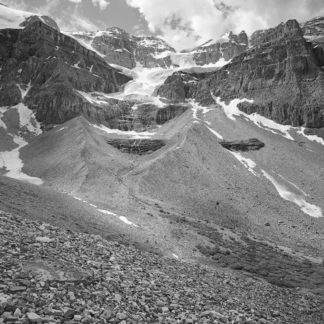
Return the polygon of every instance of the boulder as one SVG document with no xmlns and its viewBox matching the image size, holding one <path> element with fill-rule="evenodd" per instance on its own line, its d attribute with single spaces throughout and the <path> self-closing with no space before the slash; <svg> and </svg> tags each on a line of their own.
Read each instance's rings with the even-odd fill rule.
<svg viewBox="0 0 324 324">
<path fill-rule="evenodd" d="M 114 139 L 112 140 L 107 140 L 107 144 L 111 145 L 119 150 L 124 153 L 141 155 L 153 153 L 153 152 L 158 150 L 164 146 L 165 145 L 164 141 L 160 140 L 142 139 Z"/>
<path fill-rule="evenodd" d="M 255 138 L 252 138 L 247 140 L 227 141 L 222 141 L 218 143 L 223 146 L 225 148 L 232 151 L 242 151 L 259 150 L 265 146 L 265 144 L 259 140 Z"/>
</svg>

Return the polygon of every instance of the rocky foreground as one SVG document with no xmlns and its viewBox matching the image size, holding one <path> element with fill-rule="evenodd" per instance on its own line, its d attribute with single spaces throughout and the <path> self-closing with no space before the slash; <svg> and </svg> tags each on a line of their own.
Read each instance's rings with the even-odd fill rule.
<svg viewBox="0 0 324 324">
<path fill-rule="evenodd" d="M 319 297 L 298 289 L 285 289 L 276 287 L 262 281 L 197 265 L 192 265 L 145 252 L 113 242 L 109 242 L 98 236 L 73 232 L 1 212 L 0 221 L 0 323 L 184 323 L 324 323 L 324 306 Z"/>
</svg>

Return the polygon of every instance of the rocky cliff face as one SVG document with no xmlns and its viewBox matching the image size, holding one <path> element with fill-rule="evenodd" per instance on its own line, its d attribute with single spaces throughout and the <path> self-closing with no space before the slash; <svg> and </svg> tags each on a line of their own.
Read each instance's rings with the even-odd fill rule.
<svg viewBox="0 0 324 324">
<path fill-rule="evenodd" d="M 96 53 L 82 46 L 75 40 L 61 33 L 41 20 L 31 18 L 23 29 L 1 29 L 0 34 L 0 106 L 12 106 L 22 101 L 31 109 L 35 110 L 37 119 L 45 124 L 54 124 L 61 123 L 82 113 L 90 114 L 96 107 L 90 103 L 85 103 L 76 92 L 76 90 L 89 92 L 94 91 L 109 93 L 118 91 L 122 85 L 130 79 L 110 66 Z"/>
<path fill-rule="evenodd" d="M 240 54 L 246 50 L 248 46 L 248 38 L 245 32 L 243 31 L 238 35 L 236 35 L 231 32 L 225 35 L 219 40 L 211 40 L 194 49 L 190 52 L 193 54 L 193 61 L 198 65 L 203 65 L 217 62 L 221 59 L 224 59 L 224 61 L 229 61 L 234 57 Z"/>
<path fill-rule="evenodd" d="M 184 100 L 184 98 L 193 98 L 204 104 L 210 104 L 214 103 L 211 93 L 225 101 L 229 101 L 235 98 L 248 98 L 254 100 L 253 104 L 244 103 L 240 105 L 240 109 L 248 113 L 256 112 L 280 123 L 298 126 L 302 125 L 313 128 L 324 127 L 324 100 L 323 96 L 324 80 L 324 70 L 312 44 L 305 41 L 302 30 L 296 20 L 290 20 L 274 28 L 252 35 L 251 40 L 252 47 L 236 57 L 228 64 L 219 70 L 211 73 L 199 76 L 195 75 L 176 74 L 170 77 L 158 91 L 160 95 L 172 99 Z"/>
<path fill-rule="evenodd" d="M 324 43 L 324 17 L 316 17 L 306 22 L 301 24 L 302 29 L 304 34 L 304 37 L 308 40 L 314 41 L 318 40 L 319 42 Z"/>
<path fill-rule="evenodd" d="M 324 64 L 324 17 L 317 17 L 306 22 L 301 25 L 304 34 L 304 38 L 309 42 L 311 42 L 313 46 L 313 50 L 317 57 L 318 57 L 319 63 L 322 67 Z"/>
<path fill-rule="evenodd" d="M 176 51 L 164 41 L 156 37 L 136 37 L 117 27 L 106 28 L 105 31 L 83 33 L 75 32 L 70 35 L 84 42 L 100 53 L 108 63 L 120 65 L 130 69 L 135 67 L 137 65 L 141 65 L 147 68 L 160 67 L 168 67 L 172 64 L 169 54 Z"/>
<path fill-rule="evenodd" d="M 163 107 L 159 107 L 151 103 L 140 103 L 130 100 L 122 100 L 114 98 L 108 98 L 97 93 L 92 93 L 91 95 L 80 92 L 78 94 L 79 105 L 90 120 L 107 126 L 113 129 L 118 129 L 124 131 L 144 131 L 165 123 L 170 120 L 179 116 L 187 110 L 189 106 L 186 104 L 167 104 Z"/>
</svg>

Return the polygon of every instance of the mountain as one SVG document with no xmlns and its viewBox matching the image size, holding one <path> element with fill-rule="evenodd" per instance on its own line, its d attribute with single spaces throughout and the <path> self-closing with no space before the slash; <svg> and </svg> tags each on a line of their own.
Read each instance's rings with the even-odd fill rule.
<svg viewBox="0 0 324 324">
<path fill-rule="evenodd" d="M 324 294 L 323 251 L 324 214 L 323 71 L 321 51 L 315 42 L 309 41 L 314 29 L 307 31 L 293 19 L 265 31 L 258 31 L 248 39 L 243 32 L 238 35 L 230 33 L 220 41 L 210 41 L 190 51 L 177 53 L 158 39 L 135 37 L 116 27 L 93 33 L 63 33 L 38 19 L 21 27 L 0 29 L 0 209 L 2 213 L 0 231 L 4 232 L 4 255 L 11 255 L 25 267 L 35 266 L 57 278 L 60 266 L 82 272 L 81 281 L 69 271 L 71 282 L 44 278 L 44 285 L 35 277 L 36 287 L 21 282 L 6 258 L 4 263 L 8 268 L 0 283 L 5 297 L 0 292 L 0 313 L 13 316 L 15 311 L 8 306 L 8 296 L 18 296 L 13 301 L 15 308 L 25 295 L 23 291 L 11 292 L 11 286 L 22 285 L 28 294 L 38 294 L 38 285 L 54 294 L 58 311 L 54 314 L 42 293 L 40 303 L 21 310 L 27 318 L 27 310 L 41 317 L 63 321 L 68 306 L 86 322 L 103 322 L 103 309 L 113 300 L 110 322 L 129 321 L 121 313 L 128 313 L 129 320 L 147 323 L 170 321 L 204 322 L 208 320 L 274 323 L 322 323 L 324 314 L 321 302 Z M 74 297 L 60 296 L 62 289 L 78 284 Z M 104 259 L 113 251 L 118 261 Z M 33 243 L 25 247 L 19 236 Z M 64 320 L 72 319 L 69 311 Z M 316 38 L 322 33 L 316 29 Z"/>
<path fill-rule="evenodd" d="M 302 30 L 296 20 L 291 20 L 272 29 L 256 33 L 251 36 L 251 48 L 232 59 L 232 61 L 217 71 L 204 75 L 183 76 L 178 74 L 169 77 L 163 86 L 158 90 L 158 94 L 167 98 L 182 101 L 186 98 L 193 98 L 204 104 L 211 104 L 215 102 L 213 96 L 219 97 L 219 100 L 227 102 L 235 98 L 248 98 L 254 101 L 240 104 L 240 109 L 247 114 L 258 113 L 279 123 L 289 125 L 316 128 L 324 127 L 323 95 L 324 73 L 322 62 L 323 58 L 322 53 L 316 50 L 313 45 L 305 40 Z"/>
<path fill-rule="evenodd" d="M 168 68 L 172 66 L 181 66 L 184 64 L 203 66 L 204 65 L 215 64 L 220 66 L 231 60 L 235 56 L 246 50 L 248 46 L 248 37 L 243 30 L 238 36 L 231 32 L 225 35 L 219 40 L 211 40 L 191 50 L 183 51 L 178 53 L 162 39 L 155 37 L 139 37 L 131 35 L 125 31 L 117 27 L 111 27 L 104 31 L 92 32 L 72 32 L 67 34 L 78 40 L 84 45 L 91 48 L 104 58 L 110 64 L 114 64 L 132 69 L 137 66 L 147 68 L 152 68 L 157 67 Z"/>
<path fill-rule="evenodd" d="M 116 64 L 131 69 L 139 65 L 147 68 L 160 67 L 169 67 L 171 64 L 170 53 L 175 53 L 175 50 L 162 39 L 155 37 L 138 37 L 131 35 L 120 28 L 116 27 L 106 28 L 106 31 L 90 32 L 71 32 L 69 35 L 88 45 L 101 54 L 104 59 L 110 64 Z"/>
<path fill-rule="evenodd" d="M 87 114 L 95 114 L 99 111 L 88 102 L 84 100 L 78 91 L 98 91 L 108 93 L 118 91 L 121 85 L 131 80 L 110 66 L 97 54 L 82 46 L 72 38 L 65 35 L 42 21 L 28 18 L 23 28 L 15 29 L 10 28 L 2 29 L 0 50 L 1 54 L 0 63 L 1 68 L 0 99 L 2 106 L 14 106 L 20 103 L 26 104 L 30 109 L 34 109 L 39 122 L 46 124 L 52 124 L 61 123 L 82 113 Z"/>
<path fill-rule="evenodd" d="M 248 36 L 243 30 L 240 34 L 236 35 L 231 32 L 224 35 L 221 39 L 217 40 L 212 39 L 199 46 L 187 52 L 193 54 L 192 60 L 198 65 L 214 64 L 222 60 L 226 62 L 230 61 L 234 57 L 240 54 L 245 51 L 248 47 Z"/>
</svg>

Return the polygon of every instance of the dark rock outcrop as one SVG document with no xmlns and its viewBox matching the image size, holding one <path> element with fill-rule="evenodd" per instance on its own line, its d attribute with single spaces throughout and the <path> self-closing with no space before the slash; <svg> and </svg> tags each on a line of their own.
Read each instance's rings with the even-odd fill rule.
<svg viewBox="0 0 324 324">
<path fill-rule="evenodd" d="M 253 104 L 245 103 L 240 104 L 239 108 L 245 112 L 250 113 L 256 112 L 279 123 L 293 125 L 319 128 L 324 126 L 324 100 L 323 96 L 324 82 L 324 72 L 320 65 L 317 57 L 314 53 L 312 44 L 305 41 L 302 30 L 296 20 L 290 20 L 285 23 L 254 36 L 251 42 L 254 46 L 243 53 L 232 59 L 231 63 L 216 71 L 205 75 L 197 82 L 183 83 L 178 82 L 176 87 L 167 80 L 158 92 L 169 99 L 183 99 L 185 93 L 185 98 L 193 98 L 206 105 L 215 103 L 210 92 L 226 101 L 236 98 L 249 98 L 254 100 Z"/>
<path fill-rule="evenodd" d="M 25 27 L 30 24 L 34 22 L 41 22 L 46 24 L 50 27 L 58 31 L 60 31 L 59 27 L 57 24 L 51 17 L 47 16 L 42 16 L 35 15 L 28 17 L 25 21 L 20 24 L 23 27 Z"/>
<path fill-rule="evenodd" d="M 148 103 L 144 104 L 135 104 L 134 102 L 115 99 L 110 99 L 102 106 L 96 106 L 96 110 L 92 109 L 88 110 L 88 103 L 84 99 L 81 104 L 84 114 L 90 119 L 105 125 L 113 129 L 118 129 L 124 131 L 129 131 L 133 130 L 138 131 L 144 131 L 158 125 L 161 125 L 179 116 L 188 109 L 188 105 L 184 104 L 172 104 L 161 107 Z"/>
<path fill-rule="evenodd" d="M 306 22 L 301 25 L 304 34 L 304 38 L 313 45 L 313 51 L 318 60 L 319 64 L 319 65 L 324 66 L 324 17 L 317 17 Z"/>
<path fill-rule="evenodd" d="M 222 141 L 218 143 L 223 146 L 225 148 L 232 151 L 244 151 L 259 150 L 265 146 L 265 144 L 259 140 L 255 138 L 250 138 L 252 139 L 238 141 L 240 140 L 234 141 Z"/>
<path fill-rule="evenodd" d="M 147 68 L 160 67 L 169 67 L 172 63 L 170 58 L 170 54 L 176 51 L 164 41 L 162 39 L 155 37 L 136 37 L 117 27 L 106 28 L 106 31 L 92 32 L 76 32 L 71 34 L 74 38 L 79 39 L 87 43 L 91 44 L 92 47 L 104 56 L 104 58 L 108 63 L 120 65 L 130 69 L 139 64 Z"/>
<path fill-rule="evenodd" d="M 168 99 L 174 102 L 182 102 L 188 97 L 188 93 L 190 89 L 190 85 L 197 83 L 198 78 L 191 74 L 179 71 L 181 72 L 176 72 L 167 78 L 162 86 L 159 87 L 157 91 L 157 95 Z M 198 76 L 202 79 L 205 74 L 202 74 Z"/>
<path fill-rule="evenodd" d="M 139 139 L 128 139 L 124 140 L 120 139 L 115 139 L 113 140 L 108 140 L 107 143 L 113 146 L 122 152 L 125 153 L 141 155 L 153 153 L 153 152 L 158 150 L 164 146 L 166 144 L 161 140 Z"/>
<path fill-rule="evenodd" d="M 22 100 L 31 109 L 35 110 L 37 119 L 45 124 L 53 124 L 62 123 L 84 112 L 85 107 L 89 112 L 96 109 L 92 103 L 83 103 L 75 90 L 87 92 L 97 91 L 107 93 L 119 91 L 122 85 L 131 79 L 120 73 L 109 65 L 96 53 L 84 47 L 72 38 L 61 33 L 56 29 L 41 21 L 32 19 L 23 29 L 4 29 L 0 31 L 0 106 L 7 106 L 14 105 Z M 29 90 L 23 99 L 18 86 Z"/>
</svg>

